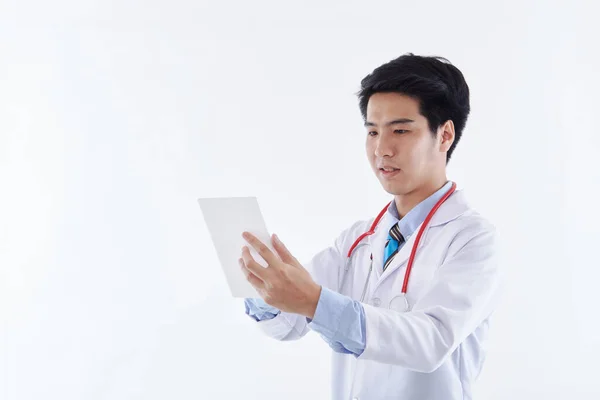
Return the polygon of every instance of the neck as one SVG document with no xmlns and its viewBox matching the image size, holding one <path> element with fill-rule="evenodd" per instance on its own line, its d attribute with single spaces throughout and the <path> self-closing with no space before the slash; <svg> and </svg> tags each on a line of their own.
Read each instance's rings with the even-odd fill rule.
<svg viewBox="0 0 600 400">
<path fill-rule="evenodd" d="M 443 187 L 448 182 L 445 175 L 439 178 L 432 180 L 408 193 L 399 195 L 395 195 L 394 200 L 400 217 L 404 217 L 411 210 L 417 205 Z"/>
</svg>

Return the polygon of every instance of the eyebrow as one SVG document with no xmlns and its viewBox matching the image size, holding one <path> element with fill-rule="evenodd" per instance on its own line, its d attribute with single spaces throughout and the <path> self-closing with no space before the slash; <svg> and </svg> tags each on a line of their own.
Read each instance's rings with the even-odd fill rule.
<svg viewBox="0 0 600 400">
<path fill-rule="evenodd" d="M 396 119 L 388 122 L 384 125 L 388 126 L 396 124 L 404 124 L 416 122 L 414 120 L 407 118 L 399 118 L 401 119 Z M 374 127 L 378 126 L 376 124 L 372 122 L 366 121 L 364 124 L 365 127 Z"/>
</svg>

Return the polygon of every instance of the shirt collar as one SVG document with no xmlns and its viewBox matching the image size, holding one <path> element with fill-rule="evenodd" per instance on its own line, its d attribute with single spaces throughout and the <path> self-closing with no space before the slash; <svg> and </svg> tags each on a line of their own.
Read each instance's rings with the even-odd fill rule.
<svg viewBox="0 0 600 400">
<path fill-rule="evenodd" d="M 400 231 L 405 239 L 406 241 L 425 220 L 428 214 L 435 205 L 450 189 L 452 185 L 452 181 L 448 181 L 444 186 L 410 210 L 402 219 L 400 217 L 394 200 L 390 204 L 387 211 L 394 218 L 394 224 L 398 223 Z"/>
</svg>

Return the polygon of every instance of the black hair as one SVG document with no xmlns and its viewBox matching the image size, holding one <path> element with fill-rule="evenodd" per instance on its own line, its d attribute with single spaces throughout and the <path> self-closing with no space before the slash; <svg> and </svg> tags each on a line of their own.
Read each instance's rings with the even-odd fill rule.
<svg viewBox="0 0 600 400">
<path fill-rule="evenodd" d="M 469 88 L 461 71 L 444 58 L 440 57 L 417 56 L 411 53 L 407 53 L 378 67 L 361 81 L 361 88 L 357 95 L 359 99 L 359 106 L 363 119 L 366 120 L 366 112 L 369 99 L 373 94 L 381 92 L 395 92 L 412 97 L 419 102 L 420 112 L 427 120 L 431 131 L 434 135 L 439 127 L 447 121 L 452 120 L 455 127 L 455 139 L 447 154 L 447 163 L 460 139 L 470 111 Z"/>
</svg>

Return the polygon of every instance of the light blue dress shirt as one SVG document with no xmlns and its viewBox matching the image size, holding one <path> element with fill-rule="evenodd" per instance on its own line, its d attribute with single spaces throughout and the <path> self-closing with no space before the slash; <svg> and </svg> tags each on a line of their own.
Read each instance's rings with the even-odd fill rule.
<svg viewBox="0 0 600 400">
<path fill-rule="evenodd" d="M 366 344 L 366 328 L 364 308 L 360 302 L 349 297 L 323 287 L 321 293 L 313 320 L 307 319 L 312 330 L 320 334 L 323 338 L 334 351 L 359 356 L 364 351 Z M 398 222 L 400 231 L 406 240 L 413 234 L 434 206 L 450 188 L 453 183 L 449 181 L 440 189 L 409 211 L 406 216 L 400 218 L 394 201 L 390 203 L 388 211 Z M 281 311 L 267 304 L 261 299 L 245 299 L 246 314 L 258 321 L 274 318 Z M 402 248 L 403 242 L 398 248 Z M 382 264 L 379 268 L 383 268 Z"/>
</svg>

